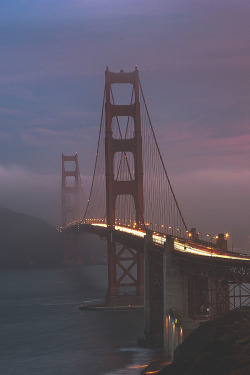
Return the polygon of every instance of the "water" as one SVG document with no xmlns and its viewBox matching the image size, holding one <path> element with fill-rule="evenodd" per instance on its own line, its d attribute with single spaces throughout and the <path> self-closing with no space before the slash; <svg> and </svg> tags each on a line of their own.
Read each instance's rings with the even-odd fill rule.
<svg viewBox="0 0 250 375">
<path fill-rule="evenodd" d="M 133 375 L 140 374 L 144 366 L 157 355 L 151 350 L 138 347 L 136 343 L 138 338 L 143 336 L 143 311 L 82 311 L 78 309 L 80 303 L 103 303 L 106 290 L 106 266 L 89 266 L 81 269 L 73 268 L 2 270 L 0 276 L 0 374 L 7 375 L 34 375 L 38 374 L 49 375 L 69 375 L 128 374 Z"/>
</svg>

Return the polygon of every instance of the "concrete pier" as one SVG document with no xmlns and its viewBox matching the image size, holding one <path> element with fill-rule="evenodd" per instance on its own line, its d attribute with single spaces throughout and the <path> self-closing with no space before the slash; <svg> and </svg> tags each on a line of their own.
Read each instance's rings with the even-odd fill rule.
<svg viewBox="0 0 250 375">
<path fill-rule="evenodd" d="M 144 302 L 145 314 L 145 339 L 150 344 L 164 347 L 164 353 L 166 357 L 171 359 L 175 349 L 189 333 L 193 331 L 200 323 L 189 318 L 188 313 L 188 279 L 186 274 L 181 272 L 179 264 L 175 259 L 173 255 L 174 247 L 174 238 L 171 236 L 167 236 L 163 252 L 157 251 L 152 247 L 152 237 L 150 233 L 146 235 L 144 252 L 145 258 L 144 268 L 145 284 Z"/>
</svg>

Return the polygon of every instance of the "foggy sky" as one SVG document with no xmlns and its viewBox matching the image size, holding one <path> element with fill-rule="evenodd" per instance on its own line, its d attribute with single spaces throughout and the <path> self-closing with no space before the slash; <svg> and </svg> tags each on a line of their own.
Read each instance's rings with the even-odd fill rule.
<svg viewBox="0 0 250 375">
<path fill-rule="evenodd" d="M 39 2 L 31 0 L 13 0 L 0 3 L 1 49 L 0 76 L 0 203 L 19 211 L 42 217 L 57 225 L 60 217 L 60 188 L 61 154 L 74 154 L 77 150 L 83 182 L 90 180 L 95 158 L 104 84 L 104 72 L 107 65 L 111 71 L 132 71 L 137 64 L 140 78 L 154 128 L 165 163 L 185 220 L 189 227 L 196 227 L 204 233 L 233 232 L 234 243 L 245 244 L 249 232 L 250 142 L 250 0 L 177 0 L 81 0 L 44 0 Z"/>
</svg>

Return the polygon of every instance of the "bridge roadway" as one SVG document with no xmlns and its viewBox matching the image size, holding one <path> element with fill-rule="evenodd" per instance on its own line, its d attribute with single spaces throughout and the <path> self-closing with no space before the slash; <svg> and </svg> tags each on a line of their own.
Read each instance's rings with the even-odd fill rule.
<svg viewBox="0 0 250 375">
<path fill-rule="evenodd" d="M 227 251 L 217 248 L 212 244 L 200 241 L 196 242 L 176 237 L 174 237 L 174 255 L 181 260 L 187 259 L 202 263 L 207 262 L 219 265 L 223 265 L 224 264 L 228 266 L 231 264 L 237 268 L 241 266 L 249 270 L 249 278 L 250 276 L 250 255 L 242 254 L 230 251 Z M 131 227 L 116 225 L 112 231 L 114 240 L 132 246 L 135 250 L 144 251 L 144 239 L 146 235 L 146 231 L 131 228 Z M 70 232 L 87 232 L 95 234 L 101 237 L 107 237 L 110 232 L 106 224 L 94 223 L 87 224 L 79 221 L 70 222 L 66 227 L 60 229 L 61 231 Z M 156 232 L 152 232 L 152 243 L 155 251 L 163 252 L 164 246 L 166 239 L 166 234 Z"/>
<path fill-rule="evenodd" d="M 231 304 L 229 294 L 237 285 L 250 283 L 250 255 L 246 255 L 223 250 L 216 248 L 213 244 L 202 242 L 196 242 L 179 238 L 161 233 L 151 232 L 118 225 L 111 229 L 105 224 L 93 222 L 86 223 L 75 221 L 60 230 L 67 234 L 88 232 L 121 244 L 144 254 L 144 304 L 145 326 L 144 334 L 147 341 L 152 342 L 158 342 L 162 345 L 167 356 L 172 356 L 174 350 L 190 332 L 198 326 L 200 321 L 204 321 L 224 314 L 230 307 L 236 308 Z M 241 296 L 249 301 L 249 290 L 247 286 L 247 292 Z"/>
</svg>

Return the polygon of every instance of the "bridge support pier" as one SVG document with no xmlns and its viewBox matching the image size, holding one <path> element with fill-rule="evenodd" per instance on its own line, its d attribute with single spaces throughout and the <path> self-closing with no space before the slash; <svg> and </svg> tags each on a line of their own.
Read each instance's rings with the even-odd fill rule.
<svg viewBox="0 0 250 375">
<path fill-rule="evenodd" d="M 157 252 L 153 246 L 152 233 L 148 232 L 145 237 L 144 252 L 144 307 L 145 325 L 144 334 L 146 342 L 150 345 L 162 345 L 163 341 L 163 266 L 162 268 L 163 255 L 161 251 Z"/>
<path fill-rule="evenodd" d="M 175 349 L 189 333 L 195 329 L 199 324 L 189 318 L 188 305 L 188 278 L 186 274 L 182 272 L 178 261 L 175 260 L 173 255 L 174 249 L 174 238 L 167 235 L 164 247 L 163 264 L 163 334 L 164 352 L 167 357 L 172 358 Z"/>
<path fill-rule="evenodd" d="M 174 349 L 183 341 L 181 340 L 199 325 L 188 317 L 188 282 L 187 275 L 181 271 L 179 263 L 175 261 L 173 256 L 174 246 L 174 238 L 171 236 L 167 236 L 163 253 L 152 246 L 152 235 L 148 234 L 145 240 L 145 247 L 144 251 L 145 257 L 145 289 L 144 293 L 145 325 L 145 329 L 144 333 L 146 342 L 150 345 L 164 346 L 164 350 L 165 354 L 168 358 L 172 357 Z"/>
</svg>

